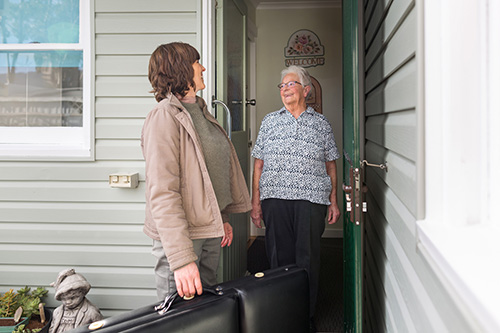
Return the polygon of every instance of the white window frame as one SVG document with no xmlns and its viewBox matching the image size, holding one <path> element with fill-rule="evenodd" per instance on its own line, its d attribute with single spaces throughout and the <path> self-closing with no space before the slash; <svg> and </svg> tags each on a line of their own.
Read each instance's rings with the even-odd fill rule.
<svg viewBox="0 0 500 333">
<path fill-rule="evenodd" d="M 215 23 L 214 19 L 215 15 L 215 3 L 211 0 L 204 0 L 201 5 L 201 21 L 199 34 L 201 37 L 201 42 L 197 42 L 201 45 L 201 62 L 207 69 L 207 79 L 205 79 L 206 87 L 200 92 L 201 96 L 207 103 L 209 112 L 214 113 L 214 108 L 211 107 L 212 100 L 215 92 L 215 71 L 210 70 L 215 68 L 215 60 L 213 56 L 215 48 Z"/>
<path fill-rule="evenodd" d="M 497 208 L 500 204 L 500 177 L 496 167 L 500 162 L 500 118 L 499 114 L 500 104 L 497 94 L 500 88 L 500 0 L 444 0 L 440 1 L 425 1 L 423 42 L 424 50 L 425 140 L 425 219 L 417 222 L 418 250 L 435 269 L 466 318 L 483 331 L 500 332 L 500 269 L 497 263 L 500 250 L 500 212 Z"/>
<path fill-rule="evenodd" d="M 79 18 L 80 22 L 79 43 L 57 44 L 48 43 L 42 44 L 0 44 L 0 50 L 10 50 L 14 51 L 25 50 L 41 51 L 54 50 L 70 50 L 83 51 L 83 122 L 82 127 L 0 127 L 0 160 L 94 160 L 93 131 L 93 113 L 91 56 L 92 52 L 91 45 L 91 9 L 89 0 L 79 0 L 80 13 Z"/>
</svg>

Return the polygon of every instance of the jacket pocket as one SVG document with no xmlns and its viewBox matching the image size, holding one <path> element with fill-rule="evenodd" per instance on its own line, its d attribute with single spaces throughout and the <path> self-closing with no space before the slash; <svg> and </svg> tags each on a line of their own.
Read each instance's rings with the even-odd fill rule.
<svg viewBox="0 0 500 333">
<path fill-rule="evenodd" d="M 211 207 L 208 199 L 202 189 L 198 189 L 196 190 L 187 186 L 182 189 L 182 199 L 187 221 L 188 221 L 189 227 L 205 227 L 210 225 L 214 223 Z"/>
</svg>

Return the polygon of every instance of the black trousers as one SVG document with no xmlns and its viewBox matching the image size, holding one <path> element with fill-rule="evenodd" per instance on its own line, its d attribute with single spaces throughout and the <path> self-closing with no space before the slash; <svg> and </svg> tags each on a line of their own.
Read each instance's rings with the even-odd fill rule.
<svg viewBox="0 0 500 333">
<path fill-rule="evenodd" d="M 325 219 L 327 211 L 327 205 L 315 204 L 305 200 L 264 199 L 261 203 L 263 218 L 266 229 L 265 240 L 266 238 L 266 251 L 271 268 L 292 264 L 305 268 L 309 276 L 310 298 L 310 317 L 312 317 L 315 311 L 319 281 L 320 261 L 320 243 L 321 237 L 325 229 Z"/>
</svg>

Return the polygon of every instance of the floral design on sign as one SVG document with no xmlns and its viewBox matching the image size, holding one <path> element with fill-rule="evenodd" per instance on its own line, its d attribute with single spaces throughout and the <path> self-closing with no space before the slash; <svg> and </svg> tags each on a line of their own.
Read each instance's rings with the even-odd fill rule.
<svg viewBox="0 0 500 333">
<path fill-rule="evenodd" d="M 319 39 L 312 31 L 306 30 L 301 30 L 294 33 L 289 40 L 286 50 L 286 56 L 305 56 L 324 55 L 324 47 L 320 44 Z"/>
<path fill-rule="evenodd" d="M 305 67 L 315 66 L 324 64 L 324 47 L 315 33 L 310 30 L 304 29 L 297 31 L 290 35 L 287 45 L 285 48 L 285 66 L 298 65 Z"/>
</svg>

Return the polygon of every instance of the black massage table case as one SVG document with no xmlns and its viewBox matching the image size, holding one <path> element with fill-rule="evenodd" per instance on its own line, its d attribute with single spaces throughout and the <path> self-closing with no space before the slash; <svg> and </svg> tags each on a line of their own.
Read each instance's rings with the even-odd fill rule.
<svg viewBox="0 0 500 333">
<path fill-rule="evenodd" d="M 105 319 L 99 322 L 83 326 L 67 332 L 76 333 L 87 333 L 96 332 L 100 333 L 121 332 L 198 332 L 231 333 L 242 332 L 246 333 L 309 332 L 309 289 L 307 273 L 304 269 L 293 266 L 288 266 L 272 269 L 253 275 L 222 283 L 213 287 L 205 288 L 203 294 L 190 300 L 185 300 L 177 296 L 171 303 L 169 310 L 160 315 L 156 309 L 163 302 L 160 302 Z"/>
</svg>

